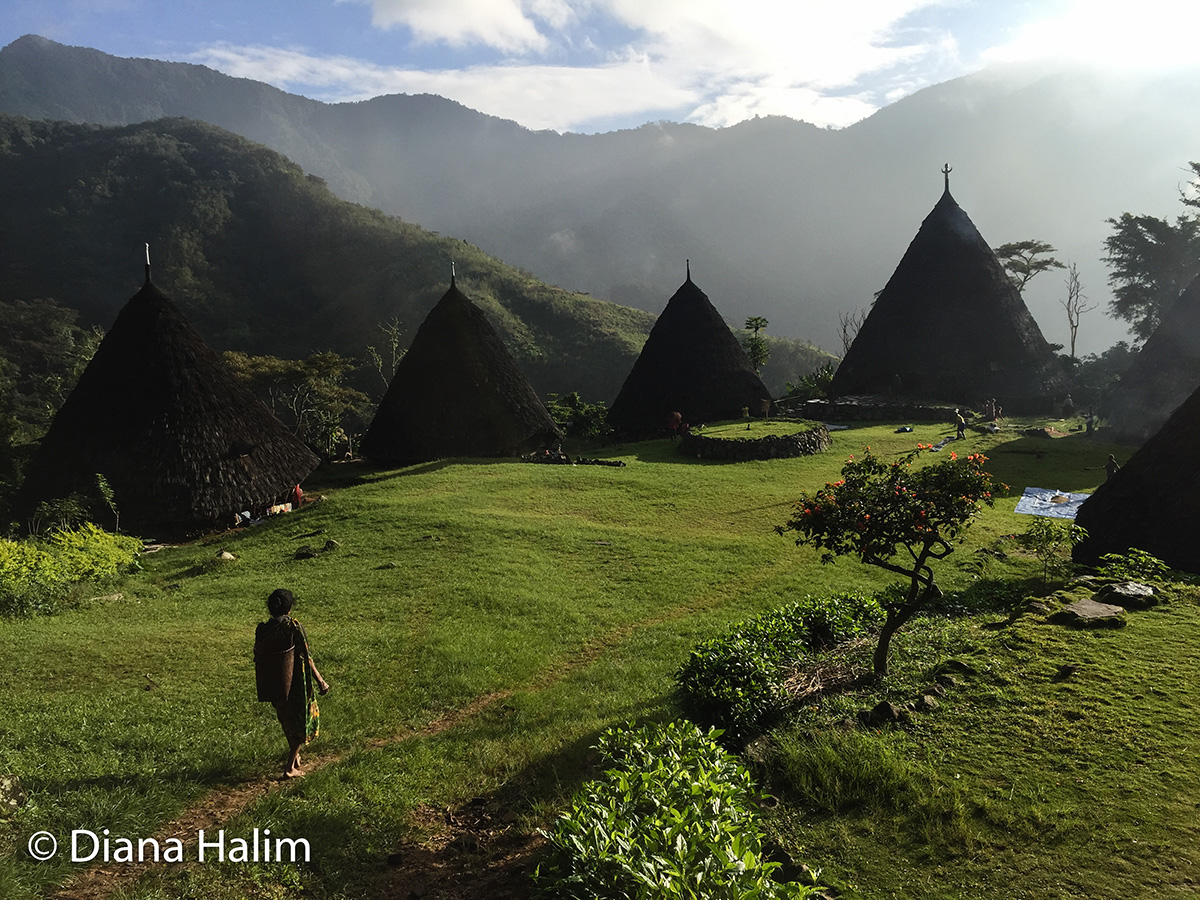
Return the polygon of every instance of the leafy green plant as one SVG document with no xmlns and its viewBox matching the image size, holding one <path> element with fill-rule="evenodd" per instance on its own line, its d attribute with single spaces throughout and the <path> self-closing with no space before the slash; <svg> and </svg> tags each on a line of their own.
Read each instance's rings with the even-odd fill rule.
<svg viewBox="0 0 1200 900">
<path fill-rule="evenodd" d="M 583 400 L 576 391 L 565 395 L 549 394 L 547 400 L 547 409 L 553 419 L 566 435 L 573 437 L 594 437 L 606 434 L 609 430 L 606 423 L 607 409 L 603 403 L 589 403 Z"/>
<path fill-rule="evenodd" d="M 1136 548 L 1132 548 L 1123 554 L 1106 554 L 1100 557 L 1100 564 L 1097 568 L 1097 573 L 1103 577 L 1124 581 L 1149 581 L 1153 582 L 1165 580 L 1171 569 L 1168 565 L 1151 554 Z"/>
<path fill-rule="evenodd" d="M 115 494 L 111 486 L 103 474 L 97 472 L 95 475 L 96 487 L 99 494 L 106 507 L 112 514 L 114 518 L 114 531 L 119 532 L 119 511 L 115 499 Z"/>
<path fill-rule="evenodd" d="M 596 748 L 610 767 L 602 778 L 584 784 L 546 837 L 550 840 L 550 858 L 534 875 L 546 896 L 595 900 L 650 900 L 705 897 L 714 900 L 761 900 L 809 897 L 817 889 L 792 882 L 778 883 L 771 877 L 780 864 L 765 860 L 762 834 L 754 804 L 759 798 L 745 767 L 716 743 L 714 732 L 706 734 L 689 722 L 672 722 L 641 727 L 615 727 L 603 733 Z"/>
<path fill-rule="evenodd" d="M 0 615 L 17 616 L 54 612 L 67 600 L 75 586 L 84 583 L 101 583 L 112 579 L 130 566 L 136 558 L 141 545 L 135 538 L 108 533 L 88 522 L 75 529 L 61 529 L 45 540 L 0 541 Z"/>
<path fill-rule="evenodd" d="M 832 362 L 828 362 L 811 372 L 799 377 L 796 382 L 787 381 L 785 385 L 786 392 L 788 399 L 809 400 L 827 396 L 828 389 L 832 382 L 836 367 Z"/>
<path fill-rule="evenodd" d="M 961 460 L 953 450 L 940 461 L 916 470 L 911 465 L 927 445 L 920 445 L 890 464 L 871 454 L 869 445 L 860 461 L 851 456 L 841 472 L 843 478 L 797 500 L 791 520 L 776 530 L 781 534 L 795 530 L 797 545 L 811 545 L 823 551 L 822 562 L 827 564 L 844 555 L 857 555 L 862 562 L 903 576 L 909 580 L 904 600 L 885 604 L 886 615 L 872 665 L 877 676 L 886 675 L 891 637 L 925 605 L 941 596 L 930 562 L 947 557 L 983 504 L 993 506 L 993 489 L 1007 490 L 981 468 L 987 457 L 974 453 Z"/>
<path fill-rule="evenodd" d="M 1042 575 L 1043 586 L 1047 583 L 1052 575 L 1057 576 L 1070 574 L 1074 567 L 1069 554 L 1072 547 L 1088 536 L 1086 530 L 1073 522 L 1038 516 L 1034 518 L 1028 528 L 1019 538 L 1020 544 L 1034 552 L 1043 568 Z"/>
<path fill-rule="evenodd" d="M 776 723 L 790 702 L 783 685 L 789 665 L 805 652 L 838 644 L 881 624 L 884 612 L 873 597 L 859 593 L 842 593 L 830 596 L 805 598 L 741 623 L 723 635 L 697 645 L 676 675 L 677 696 L 681 707 L 693 721 L 723 729 L 728 740 L 744 740 Z"/>
</svg>

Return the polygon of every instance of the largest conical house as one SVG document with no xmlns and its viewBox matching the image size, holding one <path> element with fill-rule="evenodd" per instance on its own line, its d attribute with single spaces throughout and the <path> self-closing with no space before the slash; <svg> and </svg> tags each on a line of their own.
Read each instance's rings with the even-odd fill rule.
<svg viewBox="0 0 1200 900">
<path fill-rule="evenodd" d="M 608 422 L 616 431 L 630 437 L 646 437 L 666 433 L 669 416 L 677 411 L 689 425 L 740 417 L 744 408 L 754 415 L 763 415 L 771 394 L 754 371 L 743 348 L 705 293 L 690 279 L 690 264 L 684 284 L 676 291 L 657 320 L 609 412 Z"/>
<path fill-rule="evenodd" d="M 20 497 L 26 510 L 38 502 L 78 494 L 96 496 L 98 474 L 111 486 L 122 529 L 145 535 L 175 536 L 233 524 L 236 513 L 245 510 L 260 513 L 281 500 L 317 466 L 320 460 L 232 375 L 175 304 L 152 283 L 148 264 L 144 286 L 127 302 L 52 423 L 28 469 Z"/>
<path fill-rule="evenodd" d="M 1010 412 L 1037 412 L 1047 410 L 1065 393 L 1065 378 L 1053 352 L 1003 267 L 978 230 L 950 194 L 947 171 L 945 191 L 925 220 L 865 320 L 834 376 L 830 392 L 838 396 L 857 394 L 890 394 L 917 400 L 970 403 L 994 397 Z"/>
<path fill-rule="evenodd" d="M 481 309 L 459 290 L 452 276 L 450 288 L 429 313 L 400 362 L 360 447 L 364 456 L 380 462 L 406 464 L 448 457 L 488 457 L 517 456 L 561 441 L 562 434 Z"/>
<path fill-rule="evenodd" d="M 1164 313 L 1158 327 L 1145 343 L 1128 370 L 1101 405 L 1101 410 L 1119 440 L 1141 444 L 1160 429 L 1174 410 L 1200 385 L 1200 277 L 1196 277 Z"/>
<path fill-rule="evenodd" d="M 1074 561 L 1094 566 L 1104 554 L 1124 553 L 1133 547 L 1147 552 L 1179 570 L 1200 574 L 1200 475 L 1197 469 L 1196 447 L 1200 444 L 1200 389 L 1196 390 L 1178 407 L 1161 428 L 1134 455 L 1080 506 L 1075 521 L 1087 531 L 1087 537 L 1073 547 Z"/>
</svg>

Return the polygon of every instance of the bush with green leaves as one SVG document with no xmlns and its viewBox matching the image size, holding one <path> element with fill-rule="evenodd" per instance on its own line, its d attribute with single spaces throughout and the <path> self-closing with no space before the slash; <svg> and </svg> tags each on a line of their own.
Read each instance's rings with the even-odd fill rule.
<svg viewBox="0 0 1200 900">
<path fill-rule="evenodd" d="M 548 395 L 546 406 L 552 418 L 565 435 L 572 437 L 602 437 L 610 431 L 607 425 L 607 409 L 603 402 L 589 403 L 583 400 L 576 391 L 562 396 L 552 393 Z"/>
<path fill-rule="evenodd" d="M 790 702 L 784 684 L 790 666 L 806 652 L 836 645 L 881 625 L 885 614 L 874 596 L 852 592 L 822 597 L 808 597 L 737 624 L 727 633 L 697 645 L 676 675 L 677 700 L 687 716 L 700 724 L 722 728 L 728 741 L 745 740 L 759 733 L 778 721 Z"/>
<path fill-rule="evenodd" d="M 1148 552 L 1136 548 L 1132 548 L 1122 554 L 1112 553 L 1101 556 L 1097 568 L 1097 573 L 1102 577 L 1122 581 L 1155 582 L 1165 580 L 1171 571 L 1168 565 Z"/>
<path fill-rule="evenodd" d="M 604 776 L 583 785 L 547 837 L 550 843 L 550 855 L 534 875 L 545 896 L 594 900 L 667 900 L 672 897 L 717 900 L 803 900 L 817 889 L 792 882 L 779 883 L 772 876 L 780 864 L 766 860 L 756 806 L 759 796 L 744 765 L 718 745 L 712 732 L 706 734 L 693 724 L 682 721 L 636 728 L 628 726 L 606 730 L 596 747 L 609 767 Z"/>
<path fill-rule="evenodd" d="M 133 564 L 142 546 L 136 538 L 108 533 L 88 522 L 75 529 L 61 529 L 45 539 L 28 539 L 21 541 L 0 540 L 0 615 L 19 616 L 54 612 L 63 607 L 76 587 L 85 584 L 100 584 L 113 579 Z"/>
<path fill-rule="evenodd" d="M 1069 575 L 1074 569 L 1070 554 L 1071 548 L 1087 537 L 1087 530 L 1073 522 L 1038 516 L 1033 519 L 1027 530 L 1017 538 L 1021 544 L 1035 554 L 1043 566 L 1043 585 L 1053 576 Z"/>
</svg>

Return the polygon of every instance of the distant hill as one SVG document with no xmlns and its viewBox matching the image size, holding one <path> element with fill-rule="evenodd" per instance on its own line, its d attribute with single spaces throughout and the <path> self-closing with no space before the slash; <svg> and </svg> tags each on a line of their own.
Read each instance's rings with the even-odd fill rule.
<svg viewBox="0 0 1200 900">
<path fill-rule="evenodd" d="M 637 354 L 654 318 L 649 314 L 548 286 L 460 240 L 441 237 L 368 208 L 337 199 L 324 184 L 278 154 L 214 126 L 176 119 L 112 129 L 0 117 L 0 278 L 0 300 L 51 298 L 80 310 L 85 320 L 107 327 L 141 282 L 141 244 L 151 243 L 156 282 L 182 306 L 202 334 L 216 347 L 294 357 L 325 349 L 362 357 L 366 345 L 384 343 L 378 325 L 398 316 L 408 339 L 447 287 L 453 261 L 461 288 L 489 313 L 530 378 L 542 392 L 577 390 L 593 398 L 611 399 Z"/>
<path fill-rule="evenodd" d="M 366 346 L 384 344 L 379 325 L 397 317 L 405 331 L 405 346 L 447 285 L 453 261 L 459 286 L 487 312 L 540 393 L 579 391 L 589 399 L 612 400 L 653 324 L 652 314 L 552 287 L 458 239 L 443 237 L 333 195 L 322 182 L 275 152 L 214 126 L 178 119 L 114 128 L 0 118 L 0 293 L 0 300 L 54 299 L 81 311 L 84 321 L 107 327 L 141 282 L 141 247 L 151 243 L 156 282 L 179 302 L 202 334 L 217 348 L 293 357 L 328 349 L 362 358 Z M 780 384 L 826 361 L 814 348 L 779 342 Z"/>
<path fill-rule="evenodd" d="M 989 70 L 920 91 L 843 130 L 826 130 L 784 118 L 757 119 L 724 129 L 662 123 L 597 136 L 535 132 L 434 96 L 386 96 L 359 103 L 324 104 L 195 65 L 120 58 L 27 35 L 0 51 L 0 111 L 40 118 L 120 124 L 164 116 L 188 116 L 220 125 L 283 152 L 339 194 L 472 243 L 551 282 L 656 313 L 681 282 L 682 259 L 690 256 L 696 279 L 732 323 L 763 314 L 776 334 L 807 337 L 837 349 L 838 314 L 865 307 L 882 287 L 941 190 L 940 165 L 950 162 L 954 194 L 991 245 L 1033 237 L 1051 242 L 1061 258 L 1078 261 L 1087 296 L 1104 303 L 1107 271 L 1101 263 L 1107 218 L 1125 211 L 1174 216 L 1185 162 L 1200 155 L 1200 121 L 1191 112 L 1200 91 L 1200 69 L 1148 76 L 1022 65 Z M 1048 273 L 1031 283 L 1025 298 L 1048 340 L 1066 342 L 1062 278 Z M 1081 352 L 1101 349 L 1124 335 L 1125 328 L 1096 312 L 1085 319 L 1079 333 Z"/>
</svg>

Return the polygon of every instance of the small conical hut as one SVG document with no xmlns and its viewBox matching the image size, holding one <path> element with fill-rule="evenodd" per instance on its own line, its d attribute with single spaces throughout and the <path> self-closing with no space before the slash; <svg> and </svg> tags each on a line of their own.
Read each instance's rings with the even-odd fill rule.
<svg viewBox="0 0 1200 900">
<path fill-rule="evenodd" d="M 290 491 L 318 465 L 320 460 L 233 376 L 176 305 L 152 283 L 148 264 L 145 284 L 123 308 L 57 415 L 30 464 L 21 493 L 21 506 L 30 511 L 40 501 L 66 497 L 73 493 L 97 497 L 97 474 L 111 486 L 122 530 L 148 535 L 176 536 L 233 524 L 236 513 L 247 510 L 261 514 L 271 505 L 287 500 Z"/>
<path fill-rule="evenodd" d="M 1200 389 L 1196 390 L 1178 407 L 1161 428 L 1134 455 L 1081 505 L 1074 521 L 1088 531 L 1088 537 L 1075 546 L 1072 556 L 1076 562 L 1094 566 L 1104 554 L 1126 552 L 1133 547 L 1151 553 L 1175 569 L 1200 574 L 1200 486 L 1195 449 L 1200 443 Z"/>
<path fill-rule="evenodd" d="M 1159 430 L 1171 414 L 1200 383 L 1200 277 L 1196 277 L 1164 314 L 1158 327 L 1146 341 L 1131 366 L 1101 405 L 1101 411 L 1119 440 L 1140 445 Z"/>
<path fill-rule="evenodd" d="M 873 306 L 835 374 L 830 390 L 834 395 L 889 394 L 913 400 L 967 404 L 994 397 L 1010 412 L 1039 412 L 1049 409 L 1066 391 L 1065 378 L 1052 350 L 995 254 L 951 195 L 947 175 L 944 193 L 927 217 Z"/>
<path fill-rule="evenodd" d="M 609 412 L 607 421 L 616 431 L 631 437 L 643 437 L 665 433 L 670 415 L 679 411 L 685 423 L 694 424 L 741 417 L 743 408 L 756 416 L 763 415 L 770 400 L 769 392 L 754 371 L 742 346 L 706 295 L 691 279 L 689 265 L 686 279 L 659 316 Z"/>
<path fill-rule="evenodd" d="M 406 464 L 448 457 L 513 457 L 552 445 L 562 440 L 562 434 L 482 310 L 458 289 L 452 276 L 450 288 L 429 313 L 400 362 L 361 445 L 363 455 L 378 462 Z"/>
</svg>

